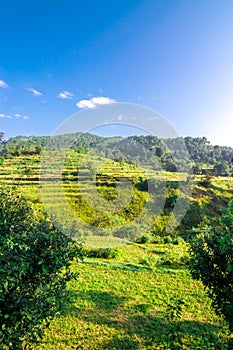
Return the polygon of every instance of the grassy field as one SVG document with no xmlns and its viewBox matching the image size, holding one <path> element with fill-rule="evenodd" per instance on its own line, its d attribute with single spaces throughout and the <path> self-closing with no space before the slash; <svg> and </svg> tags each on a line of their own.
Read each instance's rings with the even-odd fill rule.
<svg viewBox="0 0 233 350">
<path fill-rule="evenodd" d="M 139 263 L 142 257 L 153 255 L 157 257 L 163 254 L 164 246 L 149 245 L 147 250 L 144 246 L 126 245 L 119 248 L 120 256 L 114 259 L 108 260 L 87 258 L 81 263 L 74 264 L 73 269 L 79 272 L 79 278 L 69 285 L 69 291 L 72 302 L 67 309 L 61 312 L 61 317 L 53 321 L 42 343 L 36 349 L 151 349 L 225 349 L 224 340 L 226 328 L 223 321 L 215 315 L 210 306 L 210 301 L 202 287 L 201 283 L 192 280 L 186 269 L 175 269 L 171 267 L 149 267 Z M 170 321 L 171 308 L 170 303 L 173 307 L 177 303 L 173 299 L 185 302 L 181 316 L 176 323 Z M 174 337 L 178 325 L 179 330 L 178 335 Z"/>
<path fill-rule="evenodd" d="M 210 301 L 205 292 L 201 283 L 195 281 L 191 278 L 185 263 L 186 259 L 182 264 L 182 257 L 187 257 L 188 245 L 183 243 L 178 245 L 147 244 L 126 244 L 117 248 L 118 255 L 111 259 L 85 257 L 83 261 L 73 263 L 73 270 L 79 273 L 78 279 L 69 284 L 69 291 L 59 318 L 53 321 L 44 338 L 41 345 L 33 347 L 38 350 L 48 349 L 98 349 L 168 349 L 226 349 L 226 326 L 221 318 L 217 317 L 211 308 Z M 15 183 L 36 209 L 43 209 L 40 191 L 39 173 L 40 169 L 40 156 L 21 156 L 10 159 L 5 159 L 0 171 L 0 184 L 11 184 Z M 233 178 L 213 178 L 210 187 L 206 188 L 201 184 L 203 177 L 196 175 L 191 201 L 191 219 L 196 219 L 200 212 L 205 215 L 213 216 L 220 215 L 232 197 L 233 189 Z M 129 164 L 119 165 L 110 160 L 99 170 L 100 194 L 104 199 L 108 195 L 111 201 L 115 195 L 115 190 L 110 185 L 115 176 L 130 179 L 137 183 L 139 178 L 144 179 L 152 170 L 148 169 L 146 174 L 141 170 Z M 63 177 L 62 188 L 69 204 L 75 208 L 76 212 L 91 222 L 93 213 L 82 207 L 79 211 L 77 203 L 81 203 L 79 199 L 79 189 L 77 183 L 77 168 L 81 159 L 71 151 L 63 167 Z M 165 177 L 167 182 L 177 182 L 178 175 L 173 173 L 157 173 L 157 179 Z M 184 303 L 180 317 L 171 319 L 180 301 Z M 135 197 L 146 201 L 146 193 L 135 188 Z M 170 195 L 178 194 L 176 189 L 171 189 Z M 59 193 L 56 202 L 60 211 L 59 202 Z M 56 185 L 56 170 L 54 173 Z M 83 189 L 85 192 L 85 180 Z"/>
</svg>

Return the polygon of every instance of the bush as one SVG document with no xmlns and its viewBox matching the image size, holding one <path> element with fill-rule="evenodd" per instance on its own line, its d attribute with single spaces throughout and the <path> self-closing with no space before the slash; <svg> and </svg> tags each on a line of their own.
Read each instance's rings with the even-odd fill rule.
<svg viewBox="0 0 233 350">
<path fill-rule="evenodd" d="M 162 237 L 158 235 L 156 235 L 156 231 L 154 230 L 153 229 L 152 234 L 153 239 L 152 237 L 152 243 L 157 244 L 164 244 L 164 237 Z"/>
<path fill-rule="evenodd" d="M 52 223 L 44 219 L 37 219 L 33 211 L 24 198 L 14 189 L 0 188 L 0 302 L 0 344 L 10 349 L 22 349 L 22 344 L 31 344 L 38 341 L 42 337 L 44 329 L 57 314 L 59 309 L 63 307 L 65 292 L 66 282 L 76 277 L 70 270 L 71 260 L 79 254 L 79 250 L 74 242 L 68 238 L 55 228 Z"/>
<path fill-rule="evenodd" d="M 153 271 L 158 263 L 159 265 L 160 258 L 155 256 L 151 254 L 149 256 L 148 254 L 143 256 L 142 256 L 139 261 L 139 264 L 149 267 L 150 267 Z"/>
<path fill-rule="evenodd" d="M 225 318 L 229 325 L 231 332 L 233 332 L 233 203 L 232 201 L 225 215 L 211 226 L 206 226 L 198 236 L 196 239 L 191 242 L 191 253 L 190 270 L 193 277 L 201 280 L 206 288 L 211 299 L 213 306 L 218 314 L 222 314 Z"/>
<path fill-rule="evenodd" d="M 120 253 L 119 249 L 115 248 L 96 248 L 82 247 L 82 252 L 83 256 L 89 257 L 92 258 L 100 258 L 107 259 L 116 258 Z"/>
<path fill-rule="evenodd" d="M 185 242 L 185 240 L 180 236 L 177 237 L 173 239 L 173 244 L 177 245 L 182 244 L 186 243 Z"/>
<path fill-rule="evenodd" d="M 142 236 L 138 237 L 135 241 L 135 243 L 142 244 L 150 242 L 151 238 L 149 234 L 143 234 Z"/>
<path fill-rule="evenodd" d="M 205 176 L 202 180 L 201 182 L 200 180 L 200 185 L 201 185 L 206 188 L 207 188 L 211 187 L 212 177 L 207 171 L 207 174 Z"/>
<path fill-rule="evenodd" d="M 169 235 L 168 235 L 164 237 L 164 244 L 172 244 L 173 240 L 171 236 Z"/>
<path fill-rule="evenodd" d="M 171 244 L 167 245 L 164 251 L 164 253 L 160 261 L 160 264 L 164 266 L 171 266 L 175 268 L 182 267 L 188 265 L 189 259 L 190 259 L 189 252 L 189 248 L 187 244 L 182 244 L 176 245 Z"/>
</svg>

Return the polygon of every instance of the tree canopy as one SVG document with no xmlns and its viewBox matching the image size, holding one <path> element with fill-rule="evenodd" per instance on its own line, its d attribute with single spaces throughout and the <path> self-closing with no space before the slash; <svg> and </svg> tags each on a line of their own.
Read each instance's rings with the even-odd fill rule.
<svg viewBox="0 0 233 350">
<path fill-rule="evenodd" d="M 38 219 L 32 209 L 24 198 L 14 189 L 5 188 L 0 188 L 0 303 L 0 343 L 10 349 L 21 349 L 24 342 L 30 344 L 37 341 L 42 335 L 44 329 L 57 314 L 63 306 L 66 289 L 66 282 L 75 277 L 70 270 L 71 260 L 79 256 L 79 249 L 74 242 L 53 226 L 53 224 L 46 219 Z"/>
<path fill-rule="evenodd" d="M 233 201 L 231 201 L 229 207 L 224 215 L 210 225 L 203 228 L 201 233 L 197 237 L 191 244 L 191 257 L 190 268 L 193 278 L 201 280 L 206 288 L 209 295 L 212 300 L 213 305 L 217 313 L 223 315 L 228 323 L 232 333 L 233 331 Z"/>
</svg>

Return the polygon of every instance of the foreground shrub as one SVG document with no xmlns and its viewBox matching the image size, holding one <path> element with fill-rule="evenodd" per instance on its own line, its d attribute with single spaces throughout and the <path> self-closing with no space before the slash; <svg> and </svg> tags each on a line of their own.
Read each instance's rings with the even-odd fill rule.
<svg viewBox="0 0 233 350">
<path fill-rule="evenodd" d="M 68 238 L 55 228 L 49 221 L 36 218 L 34 212 L 23 197 L 14 189 L 0 188 L 0 302 L 0 342 L 3 348 L 12 349 L 16 350 L 21 348 L 23 343 L 25 348 L 30 348 L 30 344 L 38 341 L 42 336 L 45 328 L 63 306 L 65 293 L 66 282 L 76 277 L 70 270 L 71 260 L 79 254 L 79 250 L 73 241 Z"/>
<path fill-rule="evenodd" d="M 193 277 L 201 280 L 206 288 L 216 312 L 224 316 L 229 325 L 230 331 L 233 332 L 233 203 L 232 201 L 225 215 L 211 226 L 208 226 L 204 228 L 202 233 L 191 243 L 191 256 L 190 269 Z"/>
</svg>

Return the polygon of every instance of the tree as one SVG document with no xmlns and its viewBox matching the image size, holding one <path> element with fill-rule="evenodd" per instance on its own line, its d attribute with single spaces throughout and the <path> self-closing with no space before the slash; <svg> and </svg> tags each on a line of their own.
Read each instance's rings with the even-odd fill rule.
<svg viewBox="0 0 233 350">
<path fill-rule="evenodd" d="M 192 276 L 196 279 L 200 279 L 203 283 L 212 301 L 213 306 L 218 314 L 220 314 L 224 316 L 229 326 L 230 331 L 233 332 L 233 202 L 232 200 L 227 211 L 218 221 L 213 223 L 212 226 L 205 227 L 197 237 L 191 244 L 191 255 L 190 268 Z"/>
<path fill-rule="evenodd" d="M 3 347 L 9 349 L 22 349 L 24 344 L 29 344 L 24 348 L 30 348 L 30 344 L 38 341 L 43 334 L 44 329 L 56 315 L 63 304 L 66 291 L 66 282 L 76 277 L 70 270 L 70 266 L 72 259 L 78 256 L 80 251 L 75 242 L 64 235 L 47 219 L 38 219 L 31 208 L 23 197 L 14 189 L 5 188 L 0 188 L 0 303 L 0 342 Z"/>
<path fill-rule="evenodd" d="M 200 164 L 199 163 L 195 163 L 192 168 L 193 172 L 193 174 L 201 174 L 202 173 L 202 169 Z"/>
<path fill-rule="evenodd" d="M 216 176 L 229 176 L 230 174 L 230 169 L 228 164 L 226 163 L 228 162 L 219 162 L 221 163 L 216 163 L 214 166 L 213 171 Z"/>
<path fill-rule="evenodd" d="M 42 146 L 40 145 L 36 145 L 35 148 L 35 154 L 41 154 L 42 150 Z"/>
<path fill-rule="evenodd" d="M 0 157 L 2 155 L 3 143 L 4 137 L 4 133 L 2 132 L 0 132 Z M 2 162 L 1 163 L 2 165 Z"/>
<path fill-rule="evenodd" d="M 207 188 L 211 187 L 211 183 L 213 178 L 209 171 L 210 170 L 207 170 L 205 175 L 200 182 L 200 184 L 206 188 Z"/>
</svg>

